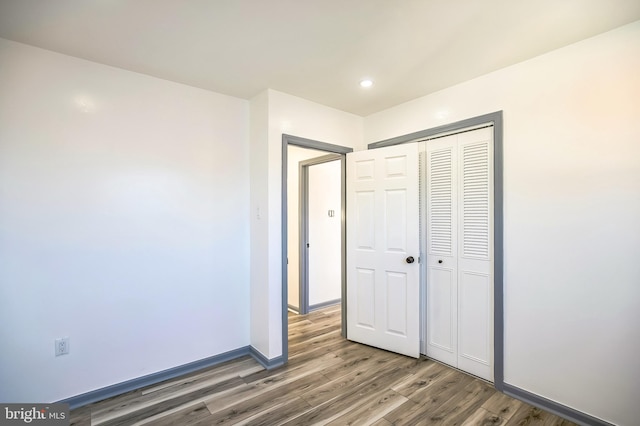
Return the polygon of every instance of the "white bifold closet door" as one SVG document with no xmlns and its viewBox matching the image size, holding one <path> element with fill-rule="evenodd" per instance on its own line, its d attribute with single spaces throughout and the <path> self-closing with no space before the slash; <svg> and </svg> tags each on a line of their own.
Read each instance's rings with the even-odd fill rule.
<svg viewBox="0 0 640 426">
<path fill-rule="evenodd" d="M 469 131 L 432 140 L 426 143 L 426 163 L 427 275 L 426 352 L 427 356 L 463 370 L 489 381 L 493 381 L 493 127 Z"/>
</svg>

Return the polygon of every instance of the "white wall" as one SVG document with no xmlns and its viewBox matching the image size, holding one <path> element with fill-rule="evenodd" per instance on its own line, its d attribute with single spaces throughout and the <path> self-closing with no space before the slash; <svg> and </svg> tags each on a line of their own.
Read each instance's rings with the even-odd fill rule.
<svg viewBox="0 0 640 426">
<path fill-rule="evenodd" d="M 249 213 L 248 102 L 0 39 L 0 288 L 0 401 L 55 401 L 249 345 L 249 271 L 241 266 L 249 261 Z M 54 338 L 70 336 L 70 355 L 54 358 Z"/>
<path fill-rule="evenodd" d="M 342 257 L 341 211 L 342 207 L 341 190 L 341 161 L 334 161 L 310 166 L 308 175 L 309 187 L 309 240 L 310 244 L 309 253 L 309 306 L 312 307 L 341 299 Z M 334 216 L 329 216 L 328 210 L 334 210 Z"/>
<path fill-rule="evenodd" d="M 251 203 L 253 212 L 259 203 L 263 217 L 261 221 L 253 219 L 251 232 L 252 244 L 252 253 L 261 253 L 261 258 L 251 256 L 251 276 L 252 306 L 260 304 L 259 309 L 252 309 L 252 345 L 270 359 L 276 358 L 282 355 L 282 258 L 281 190 L 282 138 L 283 133 L 358 149 L 362 149 L 362 118 L 355 115 L 324 106 L 293 96 L 272 90 L 269 90 L 251 100 L 251 113 L 264 115 L 263 102 L 268 102 L 268 138 L 265 142 L 262 135 L 252 123 L 251 141 L 252 179 L 262 183 L 251 187 Z M 259 336 L 254 335 L 253 328 L 254 324 L 263 334 L 268 327 L 268 332 Z M 253 171 L 254 164 L 259 167 L 260 171 Z M 253 273 L 260 268 L 261 274 Z"/>
<path fill-rule="evenodd" d="M 640 364 L 638 360 L 640 329 L 640 145 L 640 22 L 635 23 L 365 118 L 365 139 L 368 143 L 500 110 L 504 110 L 504 218 L 505 382 L 621 426 L 635 424 L 640 416 Z"/>
<path fill-rule="evenodd" d="M 269 123 L 268 104 L 268 92 L 264 92 L 250 101 L 250 239 L 251 243 L 249 260 L 250 268 L 250 301 L 251 345 L 259 352 L 266 356 L 269 354 L 269 344 L 270 328 L 267 319 L 272 308 L 268 298 L 268 262 L 269 258 L 267 252 L 269 226 L 268 205 L 268 177 L 269 173 L 268 152 L 268 127 Z"/>
</svg>

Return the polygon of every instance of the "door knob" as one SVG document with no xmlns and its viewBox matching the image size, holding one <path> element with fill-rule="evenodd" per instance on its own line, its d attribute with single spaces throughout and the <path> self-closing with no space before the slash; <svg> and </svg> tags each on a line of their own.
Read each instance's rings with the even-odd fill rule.
<svg viewBox="0 0 640 426">
<path fill-rule="evenodd" d="M 406 263 L 410 264 L 413 263 L 414 263 L 415 259 L 411 256 L 410 256 L 406 258 Z"/>
<path fill-rule="evenodd" d="M 441 260 L 438 260 L 438 263 L 441 264 L 443 263 L 443 260 L 439 259 Z"/>
</svg>

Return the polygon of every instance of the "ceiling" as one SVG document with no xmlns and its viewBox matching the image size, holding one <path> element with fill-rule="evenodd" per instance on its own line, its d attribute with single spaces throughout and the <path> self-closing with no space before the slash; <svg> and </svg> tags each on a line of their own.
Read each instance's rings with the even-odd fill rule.
<svg viewBox="0 0 640 426">
<path fill-rule="evenodd" d="M 0 0 L 0 37 L 109 65 L 246 99 L 270 88 L 363 116 L 373 113 L 527 59 L 640 19 L 640 0 L 300 0 Z M 376 82 L 371 88 L 363 89 L 357 83 L 367 76 Z"/>
</svg>

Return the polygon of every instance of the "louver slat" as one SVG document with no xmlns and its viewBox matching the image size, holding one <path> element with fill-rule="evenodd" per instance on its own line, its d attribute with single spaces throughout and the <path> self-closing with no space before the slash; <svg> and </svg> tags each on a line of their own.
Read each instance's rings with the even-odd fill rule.
<svg viewBox="0 0 640 426">
<path fill-rule="evenodd" d="M 428 187 L 430 204 L 429 209 L 428 228 L 428 232 L 430 244 L 430 251 L 432 254 L 451 255 L 453 250 L 452 225 L 453 192 L 452 159 L 452 151 L 448 149 L 431 152 L 429 160 L 429 166 Z"/>
<path fill-rule="evenodd" d="M 488 146 L 486 142 L 475 144 L 465 145 L 462 150 L 462 226 L 463 237 L 462 242 L 462 256 L 484 259 L 489 259 L 489 189 L 489 171 Z"/>
</svg>

